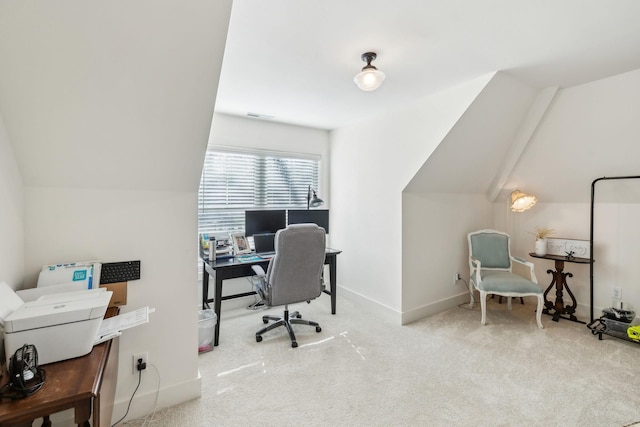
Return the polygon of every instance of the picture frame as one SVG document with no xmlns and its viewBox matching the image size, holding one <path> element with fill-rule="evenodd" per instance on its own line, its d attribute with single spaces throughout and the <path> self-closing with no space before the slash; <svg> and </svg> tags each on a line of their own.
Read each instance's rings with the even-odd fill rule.
<svg viewBox="0 0 640 427">
<path fill-rule="evenodd" d="M 590 240 L 583 240 L 559 238 L 555 238 L 547 237 L 547 255 L 566 256 L 571 253 L 573 257 L 590 259 Z"/>
<path fill-rule="evenodd" d="M 236 255 L 248 254 L 252 252 L 248 241 L 244 233 L 231 233 L 230 236 L 233 246 L 235 256 Z"/>
</svg>

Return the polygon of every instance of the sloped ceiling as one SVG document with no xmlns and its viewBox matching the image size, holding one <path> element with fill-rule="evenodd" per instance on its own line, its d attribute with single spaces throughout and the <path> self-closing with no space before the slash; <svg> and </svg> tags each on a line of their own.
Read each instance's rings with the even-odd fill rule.
<svg viewBox="0 0 640 427">
<path fill-rule="evenodd" d="M 603 177 L 640 175 L 640 69 L 582 85 L 560 90 L 556 96 L 523 153 L 521 159 L 515 166 L 505 187 L 510 188 L 526 183 L 528 191 L 534 193 L 540 201 L 564 203 L 589 202 L 591 195 L 591 184 L 595 179 Z M 601 201 L 632 202 L 639 203 L 638 185 L 618 183 L 615 187 L 619 189 L 608 198 L 600 198 Z M 601 187 L 609 186 L 602 182 Z"/>
<path fill-rule="evenodd" d="M 640 175 L 640 121 L 640 69 L 623 74 L 557 91 L 543 113 L 512 164 L 508 162 L 519 131 L 541 92 L 503 73 L 497 73 L 438 146 L 404 190 L 415 193 L 429 193 L 486 194 L 489 201 L 507 200 L 510 192 L 517 188 L 536 195 L 539 201 L 545 203 L 586 203 L 590 201 L 591 184 L 596 178 Z M 640 186 L 633 182 L 617 182 L 615 187 L 603 182 L 600 187 L 612 187 L 598 201 L 640 203 Z M 503 174 L 505 178 L 495 189 L 497 178 Z M 491 198 L 493 189 L 498 192 Z"/>
<path fill-rule="evenodd" d="M 193 190 L 197 188 L 213 112 L 231 8 L 231 0 L 141 1 L 88 2 L 83 0 L 50 1 L 46 0 L 17 1 L 0 0 L 0 110 L 26 186 L 49 186 L 118 189 L 169 190 Z"/>
<path fill-rule="evenodd" d="M 334 129 L 365 120 L 491 72 L 504 71 L 537 89 L 552 86 L 569 87 L 640 68 L 640 2 L 633 0 L 604 1 L 600 0 L 406 0 L 384 1 L 358 0 L 327 0 L 316 2 L 293 0 L 234 0 L 216 111 L 243 116 L 250 112 L 271 116 L 272 120 L 325 129 Z M 378 58 L 373 63 L 388 76 L 376 92 L 362 92 L 353 84 L 353 77 L 365 65 L 359 57 L 366 51 L 378 52 Z"/>
<path fill-rule="evenodd" d="M 488 194 L 493 182 L 504 166 L 505 158 L 512 144 L 519 127 L 529 109 L 537 91 L 504 73 L 497 73 L 486 86 L 439 145 L 405 189 L 407 192 L 422 193 Z"/>
</svg>

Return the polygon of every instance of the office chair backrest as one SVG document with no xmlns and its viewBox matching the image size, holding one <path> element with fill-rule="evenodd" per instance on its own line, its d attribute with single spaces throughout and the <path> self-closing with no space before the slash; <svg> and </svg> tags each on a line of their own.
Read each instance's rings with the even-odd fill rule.
<svg viewBox="0 0 640 427">
<path fill-rule="evenodd" d="M 509 235 L 493 230 L 483 230 L 469 234 L 469 250 L 471 255 L 480 261 L 483 269 L 511 269 L 511 264 L 509 242 Z"/>
<path fill-rule="evenodd" d="M 266 280 L 270 284 L 269 305 L 282 305 L 311 300 L 318 297 L 322 291 L 322 273 L 325 257 L 325 230 L 314 224 L 293 224 L 284 229 L 277 231 L 275 239 L 275 255 L 271 260 L 267 269 Z"/>
</svg>

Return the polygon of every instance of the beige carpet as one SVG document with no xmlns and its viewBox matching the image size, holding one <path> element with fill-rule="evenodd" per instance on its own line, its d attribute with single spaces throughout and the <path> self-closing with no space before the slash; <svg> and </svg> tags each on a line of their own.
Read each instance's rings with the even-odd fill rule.
<svg viewBox="0 0 640 427">
<path fill-rule="evenodd" d="M 543 426 L 629 426 L 640 421 L 640 377 L 637 373 L 640 357 L 640 345 L 608 337 L 600 341 L 582 324 L 562 320 L 557 323 L 543 315 L 544 330 L 535 325 L 533 300 L 524 305 L 515 304 L 512 313 L 494 300 L 489 301 L 487 326 L 481 326 L 479 308 L 456 307 L 407 326 L 398 326 L 346 299 L 338 298 L 338 315 L 329 315 L 329 297 L 323 296 L 309 304 L 297 304 L 305 317 L 319 322 L 324 330 L 318 334 L 310 327 L 297 327 L 299 348 L 292 349 L 284 329 L 269 332 L 262 343 L 255 343 L 254 334 L 262 325 L 260 317 L 266 311 L 250 311 L 243 308 L 223 313 L 221 343 L 214 351 L 199 356 L 203 385 L 202 398 L 154 414 L 145 425 L 166 426 Z M 143 426 L 143 419 L 124 424 L 130 426 Z"/>
</svg>

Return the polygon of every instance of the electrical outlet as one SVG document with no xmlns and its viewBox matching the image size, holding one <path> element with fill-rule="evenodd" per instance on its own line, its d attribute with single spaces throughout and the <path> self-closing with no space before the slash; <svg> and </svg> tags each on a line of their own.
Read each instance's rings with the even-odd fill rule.
<svg viewBox="0 0 640 427">
<path fill-rule="evenodd" d="M 137 375 L 138 371 L 138 361 L 140 358 L 145 365 L 145 366 L 148 365 L 149 361 L 148 356 L 148 352 L 139 352 L 141 353 L 137 353 L 132 356 L 132 373 Z"/>
<path fill-rule="evenodd" d="M 462 279 L 461 278 L 460 274 L 456 272 L 454 275 L 454 285 L 457 284 L 458 281 Z"/>
<path fill-rule="evenodd" d="M 615 299 L 620 300 L 621 298 L 621 287 L 613 287 L 612 290 L 612 298 Z"/>
</svg>

